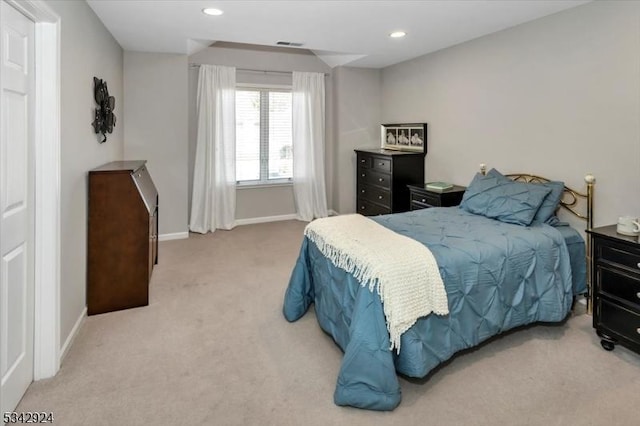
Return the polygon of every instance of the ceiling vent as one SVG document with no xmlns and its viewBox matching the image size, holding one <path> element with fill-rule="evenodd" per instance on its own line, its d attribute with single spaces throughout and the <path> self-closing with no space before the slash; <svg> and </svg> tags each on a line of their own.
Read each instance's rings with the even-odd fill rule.
<svg viewBox="0 0 640 426">
<path fill-rule="evenodd" d="M 278 41 L 276 44 L 279 46 L 299 47 L 303 46 L 303 43 L 296 42 L 282 41 Z"/>
</svg>

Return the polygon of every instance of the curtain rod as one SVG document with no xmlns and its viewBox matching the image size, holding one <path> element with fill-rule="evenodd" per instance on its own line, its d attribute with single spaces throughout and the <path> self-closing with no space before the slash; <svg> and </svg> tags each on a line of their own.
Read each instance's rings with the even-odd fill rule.
<svg viewBox="0 0 640 426">
<path fill-rule="evenodd" d="M 245 72 L 250 72 L 261 73 L 268 74 L 266 73 L 279 74 L 284 74 L 291 75 L 293 71 L 289 71 L 267 70 L 249 69 L 245 68 L 236 68 L 236 71 Z M 193 63 L 189 64 L 190 69 L 191 68 L 198 68 L 202 65 L 200 64 Z M 321 73 L 325 76 L 327 76 L 330 74 L 326 73 Z"/>
</svg>

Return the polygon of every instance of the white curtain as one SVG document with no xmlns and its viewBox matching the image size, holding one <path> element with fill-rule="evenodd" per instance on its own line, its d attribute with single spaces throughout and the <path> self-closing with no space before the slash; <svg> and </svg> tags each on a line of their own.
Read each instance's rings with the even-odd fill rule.
<svg viewBox="0 0 640 426">
<path fill-rule="evenodd" d="M 236 69 L 232 67 L 205 65 L 200 65 L 197 98 L 197 143 L 194 172 L 190 225 L 190 230 L 201 233 L 212 232 L 216 229 L 232 229 L 235 225 L 236 191 L 235 146 L 235 109 Z"/>
<path fill-rule="evenodd" d="M 292 80 L 293 174 L 293 186 L 295 203 L 298 219 L 306 221 L 310 221 L 315 218 L 328 216 L 326 198 L 324 156 L 325 138 L 325 93 L 324 74 L 318 73 L 293 72 Z"/>
</svg>

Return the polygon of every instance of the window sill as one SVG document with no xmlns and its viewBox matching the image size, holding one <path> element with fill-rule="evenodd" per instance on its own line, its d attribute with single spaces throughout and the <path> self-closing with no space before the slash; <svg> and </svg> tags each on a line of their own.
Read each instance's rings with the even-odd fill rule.
<svg viewBox="0 0 640 426">
<path fill-rule="evenodd" d="M 265 188 L 284 187 L 289 187 L 293 186 L 293 182 L 281 182 L 277 183 L 266 183 L 254 184 L 256 183 L 250 184 L 238 184 L 236 185 L 236 189 L 240 190 L 247 189 L 261 189 Z"/>
</svg>

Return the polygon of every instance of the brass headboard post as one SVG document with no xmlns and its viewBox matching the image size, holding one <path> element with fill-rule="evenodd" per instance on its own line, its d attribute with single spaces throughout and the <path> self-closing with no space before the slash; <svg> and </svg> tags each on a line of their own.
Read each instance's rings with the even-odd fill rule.
<svg viewBox="0 0 640 426">
<path fill-rule="evenodd" d="M 592 264 L 593 253 L 592 252 L 591 235 L 587 234 L 586 248 L 587 264 L 587 314 L 591 315 L 593 311 L 594 300 L 593 299 L 593 291 L 592 287 L 593 283 L 594 271 Z M 593 204 L 595 177 L 591 174 L 585 175 L 585 181 L 587 184 L 587 230 L 591 230 L 593 227 Z"/>
</svg>

